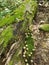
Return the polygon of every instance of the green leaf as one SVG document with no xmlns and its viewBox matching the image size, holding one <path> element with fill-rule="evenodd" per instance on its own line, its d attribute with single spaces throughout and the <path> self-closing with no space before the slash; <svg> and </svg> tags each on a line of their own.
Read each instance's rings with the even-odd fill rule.
<svg viewBox="0 0 49 65">
<path fill-rule="evenodd" d="M 41 26 L 40 24 L 39 30 L 46 31 L 44 32 L 49 32 L 49 24 L 42 24 Z"/>
</svg>

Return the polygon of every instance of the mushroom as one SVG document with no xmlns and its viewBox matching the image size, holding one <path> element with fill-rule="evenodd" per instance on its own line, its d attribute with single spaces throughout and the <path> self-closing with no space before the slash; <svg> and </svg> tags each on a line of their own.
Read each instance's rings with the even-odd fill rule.
<svg viewBox="0 0 49 65">
<path fill-rule="evenodd" d="M 31 64 L 33 61 L 34 60 L 31 60 Z"/>
<path fill-rule="evenodd" d="M 24 49 L 26 49 L 25 45 L 23 48 Z"/>
<path fill-rule="evenodd" d="M 25 59 L 25 63 L 26 62 L 29 60 Z"/>
<path fill-rule="evenodd" d="M 31 55 L 32 54 L 29 54 L 29 58 Z"/>
<path fill-rule="evenodd" d="M 25 58 L 26 57 L 24 53 L 23 57 Z"/>
<path fill-rule="evenodd" d="M 26 63 L 26 65 L 29 65 L 29 63 Z"/>
<path fill-rule="evenodd" d="M 26 43 L 26 48 L 28 46 Z"/>
</svg>

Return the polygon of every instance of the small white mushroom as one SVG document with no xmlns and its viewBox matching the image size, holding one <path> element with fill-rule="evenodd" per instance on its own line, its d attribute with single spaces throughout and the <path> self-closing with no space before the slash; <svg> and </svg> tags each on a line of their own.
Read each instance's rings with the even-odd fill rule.
<svg viewBox="0 0 49 65">
<path fill-rule="evenodd" d="M 26 54 L 26 50 L 25 50 L 23 54 Z"/>
<path fill-rule="evenodd" d="M 28 48 L 25 49 L 28 50 Z"/>
<path fill-rule="evenodd" d="M 27 33 L 24 34 L 27 35 Z"/>
<path fill-rule="evenodd" d="M 29 54 L 29 58 L 31 55 L 32 54 Z"/>
<path fill-rule="evenodd" d="M 27 62 L 27 59 L 25 59 L 25 62 Z"/>
<path fill-rule="evenodd" d="M 24 53 L 23 57 L 26 57 Z"/>
<path fill-rule="evenodd" d="M 34 51 L 35 51 L 35 49 L 31 49 Z"/>
<path fill-rule="evenodd" d="M 26 63 L 26 65 L 29 65 L 29 63 Z"/>
<path fill-rule="evenodd" d="M 31 64 L 33 61 L 34 60 L 31 60 Z"/>
<path fill-rule="evenodd" d="M 26 48 L 28 46 L 26 43 Z"/>
<path fill-rule="evenodd" d="M 32 52 L 29 53 L 32 55 Z"/>
<path fill-rule="evenodd" d="M 26 49 L 25 45 L 23 48 L 24 49 Z"/>
</svg>

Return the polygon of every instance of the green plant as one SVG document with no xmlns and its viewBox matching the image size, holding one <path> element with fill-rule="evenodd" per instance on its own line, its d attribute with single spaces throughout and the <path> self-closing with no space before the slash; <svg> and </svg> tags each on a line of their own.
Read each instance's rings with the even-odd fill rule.
<svg viewBox="0 0 49 65">
<path fill-rule="evenodd" d="M 44 32 L 49 32 L 49 24 L 42 24 L 41 26 L 40 24 L 39 30 L 46 31 Z"/>
</svg>

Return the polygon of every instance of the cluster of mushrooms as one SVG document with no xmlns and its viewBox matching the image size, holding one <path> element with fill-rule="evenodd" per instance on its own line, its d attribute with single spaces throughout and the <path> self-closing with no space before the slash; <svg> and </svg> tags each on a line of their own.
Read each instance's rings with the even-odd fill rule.
<svg viewBox="0 0 49 65">
<path fill-rule="evenodd" d="M 33 64 L 33 58 L 32 60 L 33 51 L 35 51 L 35 49 L 32 49 L 32 51 L 28 53 L 29 50 L 28 45 L 26 42 L 28 41 L 25 41 L 25 44 L 23 48 L 23 53 L 22 53 L 25 64 L 25 65 L 29 65 Z M 26 33 L 26 37 L 28 38 L 28 34 L 29 34 L 31 33 Z"/>
</svg>

